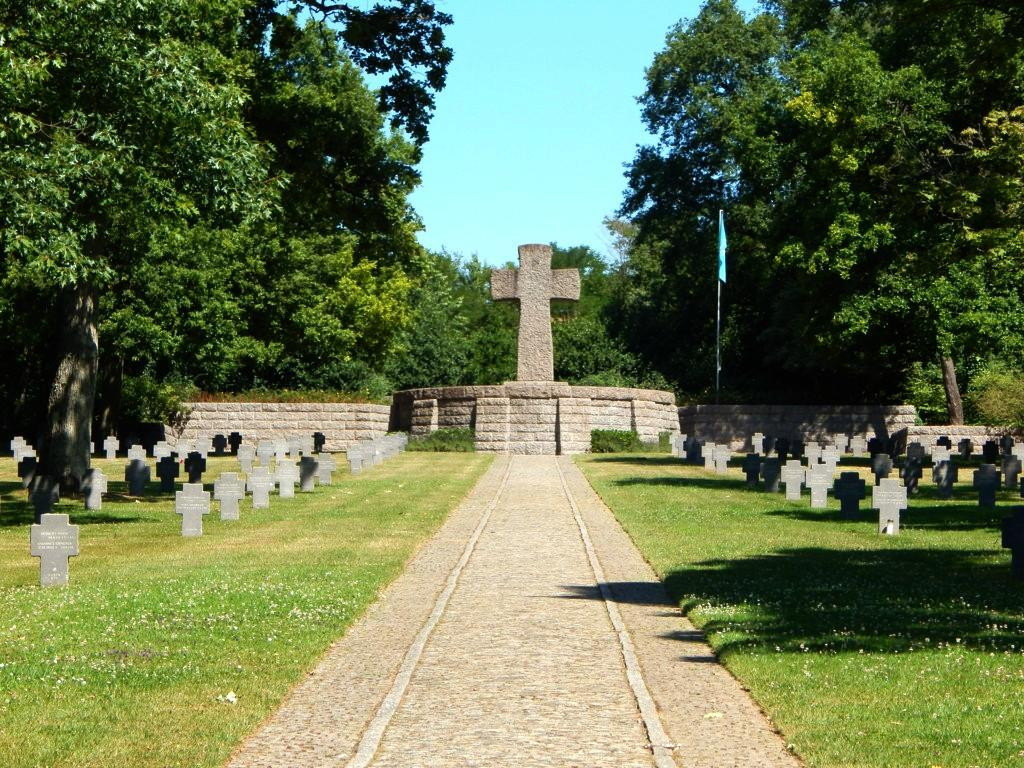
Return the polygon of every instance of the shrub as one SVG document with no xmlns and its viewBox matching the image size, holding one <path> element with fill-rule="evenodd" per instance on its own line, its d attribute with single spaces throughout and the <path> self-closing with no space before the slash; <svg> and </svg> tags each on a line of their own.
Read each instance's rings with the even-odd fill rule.
<svg viewBox="0 0 1024 768">
<path fill-rule="evenodd" d="M 156 422 L 164 424 L 173 424 L 185 415 L 185 402 L 192 400 L 197 392 L 190 383 L 177 380 L 158 382 L 146 374 L 138 376 L 126 376 L 122 383 L 121 416 L 127 420 L 139 422 Z"/>
<path fill-rule="evenodd" d="M 409 440 L 406 450 L 413 451 L 438 452 L 475 452 L 475 436 L 473 430 L 466 428 L 442 428 L 422 437 L 414 437 Z"/>
<path fill-rule="evenodd" d="M 591 452 L 596 453 L 613 453 L 642 451 L 644 447 L 636 431 L 614 430 L 591 430 Z"/>
<path fill-rule="evenodd" d="M 987 425 L 1024 428 L 1024 372 L 1010 368 L 1000 364 L 994 364 L 979 372 L 972 380 L 967 395 L 968 405 L 979 420 Z"/>
</svg>

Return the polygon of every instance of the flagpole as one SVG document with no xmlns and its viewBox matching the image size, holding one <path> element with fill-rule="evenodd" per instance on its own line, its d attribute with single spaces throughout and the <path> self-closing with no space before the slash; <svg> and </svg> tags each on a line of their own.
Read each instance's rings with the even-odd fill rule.
<svg viewBox="0 0 1024 768">
<path fill-rule="evenodd" d="M 716 361 L 715 384 L 715 396 L 716 404 L 719 404 L 720 393 L 721 352 L 720 345 L 721 310 L 721 300 L 722 282 L 724 278 L 724 211 L 720 208 L 719 213 L 719 250 L 718 273 L 716 277 L 717 291 L 716 320 Z"/>
<path fill-rule="evenodd" d="M 716 334 L 716 377 L 715 386 L 716 404 L 719 404 L 720 379 L 721 363 L 720 340 L 721 302 L 721 281 L 716 278 L 717 288 Z"/>
</svg>

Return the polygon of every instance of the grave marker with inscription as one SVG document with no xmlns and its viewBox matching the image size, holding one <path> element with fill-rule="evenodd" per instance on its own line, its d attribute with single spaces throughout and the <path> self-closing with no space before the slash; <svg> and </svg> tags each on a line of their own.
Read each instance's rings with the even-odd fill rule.
<svg viewBox="0 0 1024 768">
<path fill-rule="evenodd" d="M 269 493 L 274 489 L 275 484 L 268 468 L 264 466 L 253 467 L 253 472 L 249 474 L 247 483 L 249 490 L 252 494 L 252 503 L 253 509 L 261 509 L 270 507 Z"/>
<path fill-rule="evenodd" d="M 801 492 L 805 477 L 805 469 L 799 459 L 791 459 L 786 462 L 782 469 L 780 474 L 782 483 L 785 485 L 785 495 L 787 500 L 799 500 L 801 497 Z"/>
<path fill-rule="evenodd" d="M 120 446 L 120 442 L 117 437 L 111 435 L 106 438 L 103 443 L 103 448 L 106 455 L 106 459 L 111 460 L 116 459 L 116 454 Z"/>
<path fill-rule="evenodd" d="M 79 526 L 70 524 L 68 514 L 44 514 L 39 523 L 32 525 L 30 531 L 30 552 L 31 556 L 40 558 L 40 586 L 62 586 L 68 584 L 68 558 L 79 555 Z"/>
<path fill-rule="evenodd" d="M 811 493 L 811 508 L 823 509 L 827 507 L 827 492 L 832 488 L 833 482 L 833 471 L 826 465 L 813 465 L 807 469 L 807 484 Z"/>
<path fill-rule="evenodd" d="M 186 537 L 203 536 L 203 516 L 210 513 L 210 493 L 204 490 L 202 483 L 186 483 L 175 495 L 175 513 L 181 516 L 182 520 L 181 536 Z"/>
<path fill-rule="evenodd" d="M 907 508 L 907 492 L 898 479 L 894 478 L 883 478 L 878 485 L 872 488 L 872 508 L 879 510 L 879 533 L 889 535 L 898 535 L 900 527 L 900 513 Z"/>
<path fill-rule="evenodd" d="M 220 504 L 220 520 L 225 521 L 239 520 L 239 502 L 245 495 L 245 490 L 238 473 L 228 472 L 220 475 L 214 483 L 214 497 Z"/>
</svg>

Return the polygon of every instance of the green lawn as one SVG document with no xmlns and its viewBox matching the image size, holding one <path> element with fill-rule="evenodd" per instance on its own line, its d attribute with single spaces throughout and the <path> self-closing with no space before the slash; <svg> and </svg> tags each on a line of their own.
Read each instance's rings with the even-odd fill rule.
<svg viewBox="0 0 1024 768">
<path fill-rule="evenodd" d="M 807 491 L 799 504 L 774 495 L 746 490 L 738 468 L 723 477 L 663 456 L 580 456 L 579 465 L 696 625 L 702 628 L 724 662 L 780 727 L 787 741 L 809 766 L 958 768 L 1024 765 L 1024 584 L 1010 580 L 1008 551 L 1000 549 L 999 522 L 1013 503 L 1024 503 L 1013 491 L 1001 492 L 996 512 L 980 510 L 970 486 L 970 471 L 961 470 L 962 483 L 952 501 L 937 501 L 931 488 L 923 488 L 903 517 L 904 531 L 896 538 L 877 534 L 877 513 L 867 509 L 860 522 L 840 522 L 837 502 L 830 498 L 828 510 L 810 510 Z"/>
<path fill-rule="evenodd" d="M 38 560 L 28 555 L 30 513 L 11 458 L 0 462 L 0 766 L 215 766 L 273 710 L 290 688 L 400 570 L 418 544 L 438 527 L 489 465 L 490 457 L 471 454 L 404 454 L 356 477 L 339 470 L 334 485 L 288 500 L 273 496 L 271 509 L 253 511 L 248 500 L 242 502 L 240 522 L 220 522 L 215 502 L 202 539 L 182 539 L 172 497 L 156 494 L 136 501 L 122 497 L 124 482 L 110 482 L 113 495 L 101 512 L 86 513 L 80 501 L 61 502 L 57 511 L 67 511 L 80 526 L 80 556 L 71 560 L 71 585 L 66 588 L 38 588 Z M 207 489 L 220 471 L 238 471 L 235 460 L 211 458 Z M 95 461 L 112 478 L 122 478 L 124 462 Z M 233 691 L 238 703 L 224 700 Z"/>
</svg>

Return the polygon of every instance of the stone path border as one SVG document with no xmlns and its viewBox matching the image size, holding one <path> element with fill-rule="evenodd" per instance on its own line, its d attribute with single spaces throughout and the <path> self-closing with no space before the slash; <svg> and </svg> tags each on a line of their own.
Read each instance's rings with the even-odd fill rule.
<svg viewBox="0 0 1024 768">
<path fill-rule="evenodd" d="M 667 597 L 648 565 L 571 460 L 564 457 L 501 457 L 367 614 L 328 653 L 281 707 L 232 757 L 231 767 L 369 766 L 376 756 L 383 765 L 651 765 L 664 768 L 677 764 L 708 768 L 792 768 L 798 765 L 763 715 Z M 545 668 L 534 646 L 518 646 L 487 632 L 494 599 L 515 601 L 506 615 L 524 621 L 517 630 L 538 631 L 539 650 L 556 648 L 554 675 L 570 689 L 552 690 L 552 680 L 529 678 Z M 506 701 L 532 735 L 513 763 L 507 750 L 517 744 L 514 717 L 496 730 L 494 703 Z M 508 536 L 521 530 L 550 538 L 533 539 L 544 552 L 537 573 L 565 581 L 532 584 L 532 549 L 518 549 Z M 493 652 L 489 639 L 493 637 L 514 673 L 487 677 L 488 665 L 472 667 Z M 538 471 L 535 487 L 519 478 L 518 495 L 506 493 L 509 477 Z M 479 726 L 474 702 L 482 694 L 488 723 Z M 524 573 L 503 571 L 502 556 L 513 556 Z M 467 698 L 438 704 L 438 697 L 465 690 Z M 532 715 L 539 705 L 541 712 L 562 712 L 560 721 Z M 467 652 L 465 672 L 451 656 Z M 504 572 L 512 584 L 487 581 Z M 563 652 L 562 636 L 574 646 Z M 567 524 L 579 534 L 573 544 Z M 522 488 L 538 491 L 522 499 Z M 579 601 L 553 602 L 572 596 Z"/>
<path fill-rule="evenodd" d="M 570 505 L 597 584 L 620 645 L 628 682 L 635 698 L 654 754 L 656 768 L 673 768 L 676 764 L 672 757 L 673 745 L 665 732 L 654 701 L 644 680 L 633 643 L 613 596 L 595 550 L 586 525 L 581 516 L 579 507 L 568 485 L 562 463 L 558 462 L 558 473 L 565 496 Z"/>
<path fill-rule="evenodd" d="M 485 509 L 459 561 L 449 575 L 445 587 L 435 602 L 430 615 L 407 652 L 394 683 L 367 728 L 352 759 L 346 763 L 346 768 L 366 768 L 372 761 L 380 744 L 387 726 L 397 709 L 433 629 L 440 619 L 458 582 L 459 577 L 470 558 L 483 531 L 490 519 L 492 512 L 506 489 L 512 463 L 506 462 L 500 483 L 494 497 Z"/>
</svg>

